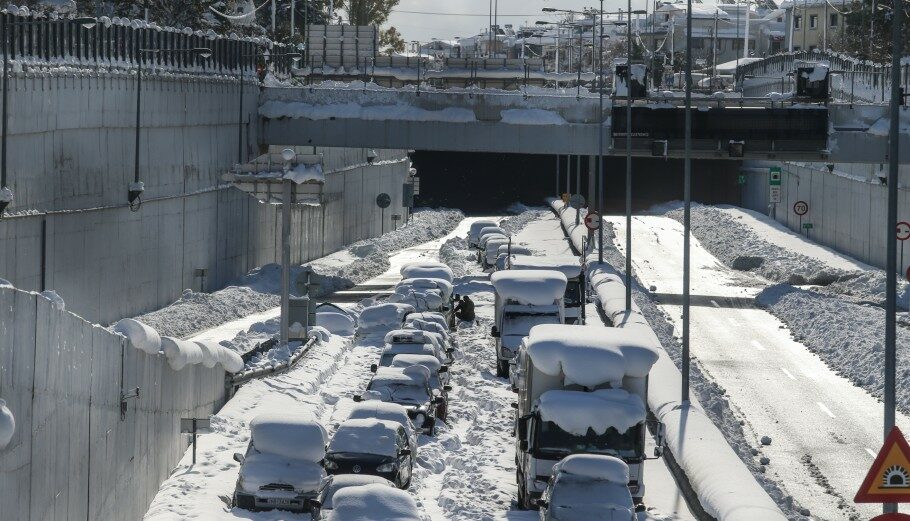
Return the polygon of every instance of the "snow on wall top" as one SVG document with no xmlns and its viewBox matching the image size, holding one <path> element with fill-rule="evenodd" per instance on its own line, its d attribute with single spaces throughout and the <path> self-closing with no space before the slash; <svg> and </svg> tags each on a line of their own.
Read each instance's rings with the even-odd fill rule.
<svg viewBox="0 0 910 521">
<path fill-rule="evenodd" d="M 526 270 L 533 269 L 541 269 L 561 271 L 568 278 L 577 278 L 581 273 L 581 266 L 579 258 L 571 255 L 558 255 L 539 257 L 528 255 L 514 255 L 511 263 L 512 269 Z"/>
<path fill-rule="evenodd" d="M 325 429 L 308 415 L 283 412 L 281 413 L 267 413 L 258 415 L 250 422 L 251 440 L 254 447 L 261 452 L 266 452 L 287 458 L 312 462 L 317 462 L 323 459 L 325 455 L 325 447 L 328 441 L 328 437 Z"/>
<path fill-rule="evenodd" d="M 563 296 L 567 285 L 567 278 L 562 272 L 548 270 L 508 270 L 495 272 L 489 277 L 496 293 L 500 297 L 514 301 L 519 304 L 532 305 L 550 305 Z"/>
<path fill-rule="evenodd" d="M 398 422 L 373 418 L 365 418 L 363 419 L 347 419 L 338 427 L 329 444 L 327 453 L 349 453 L 372 454 L 387 456 L 397 456 L 396 430 L 401 426 Z"/>
<path fill-rule="evenodd" d="M 641 398 L 622 389 L 602 389 L 591 392 L 552 390 L 543 393 L 538 400 L 538 410 L 543 421 L 551 421 L 565 431 L 578 436 L 586 435 L 589 429 L 600 435 L 612 427 L 622 434 L 646 419 L 646 410 Z"/>
<path fill-rule="evenodd" d="M 417 504 L 409 493 L 399 489 L 377 484 L 359 486 L 345 488 L 337 492 L 333 498 L 333 509 L 329 517 L 330 521 L 360 521 L 378 519 L 386 521 L 421 521 Z"/>
<path fill-rule="evenodd" d="M 612 456 L 593 454 L 574 454 L 565 458 L 554 466 L 553 471 L 591 479 L 607 481 L 623 485 L 628 485 L 629 479 L 629 469 L 626 463 L 620 459 Z"/>
</svg>

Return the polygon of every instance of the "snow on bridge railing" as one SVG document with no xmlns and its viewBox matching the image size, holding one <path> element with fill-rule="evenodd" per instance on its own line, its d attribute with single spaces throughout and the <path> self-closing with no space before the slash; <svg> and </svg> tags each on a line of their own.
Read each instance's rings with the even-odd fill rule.
<svg viewBox="0 0 910 521">
<path fill-rule="evenodd" d="M 735 73 L 736 85 L 742 90 L 743 81 L 749 77 L 760 78 L 784 77 L 795 70 L 799 63 L 824 62 L 828 64 L 833 77 L 830 83 L 832 95 L 836 98 L 851 101 L 882 102 L 890 98 L 891 72 L 891 64 L 881 64 L 863 60 L 841 53 L 813 50 L 786 52 L 778 54 L 737 67 Z M 906 91 L 910 85 L 910 57 L 904 57 L 901 62 L 901 85 Z"/>
<path fill-rule="evenodd" d="M 23 7 L 11 6 L 0 11 L 0 26 L 9 31 L 9 56 L 15 71 L 26 67 L 58 66 L 63 65 L 91 68 L 108 67 L 131 67 L 141 63 L 144 68 L 161 69 L 207 74 L 237 74 L 240 70 L 254 72 L 259 62 L 257 57 L 270 50 L 275 50 L 284 46 L 265 38 L 218 34 L 212 30 L 204 31 L 187 28 L 162 27 L 155 23 L 116 17 L 100 16 L 93 27 L 86 29 L 84 22 L 69 14 L 46 14 Z M 173 52 L 143 53 L 142 49 L 176 50 L 208 47 L 213 52 L 208 59 L 194 54 Z M 289 74 L 290 60 L 277 60 L 271 65 L 275 73 Z"/>
</svg>

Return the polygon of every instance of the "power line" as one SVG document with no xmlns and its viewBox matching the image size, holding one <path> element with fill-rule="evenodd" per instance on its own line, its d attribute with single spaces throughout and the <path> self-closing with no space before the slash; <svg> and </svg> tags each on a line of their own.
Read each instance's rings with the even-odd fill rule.
<svg viewBox="0 0 910 521">
<path fill-rule="evenodd" d="M 439 16 L 475 17 L 488 17 L 488 14 L 468 13 L 444 13 L 436 12 L 416 11 L 393 9 L 392 13 L 413 14 Z M 526 13 L 524 14 L 500 14 L 497 16 L 518 17 L 530 17 L 553 16 L 557 13 Z"/>
</svg>

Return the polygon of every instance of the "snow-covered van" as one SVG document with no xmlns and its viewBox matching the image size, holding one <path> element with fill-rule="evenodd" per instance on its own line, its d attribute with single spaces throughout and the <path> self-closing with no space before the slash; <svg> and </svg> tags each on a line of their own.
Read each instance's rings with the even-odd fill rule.
<svg viewBox="0 0 910 521">
<path fill-rule="evenodd" d="M 249 510 L 278 509 L 300 512 L 309 511 L 311 507 L 310 502 L 315 498 L 326 475 L 321 463 L 325 456 L 328 437 L 324 428 L 307 415 L 283 414 L 262 414 L 255 417 L 250 424 L 251 437 L 246 454 L 236 453 L 233 458 L 241 464 L 233 500 L 236 507 Z"/>
<path fill-rule="evenodd" d="M 468 236 L 468 244 L 469 248 L 477 248 L 479 241 L 479 236 L 481 229 L 489 227 L 497 227 L 499 222 L 492 220 L 479 220 L 474 222 L 470 226 Z"/>
<path fill-rule="evenodd" d="M 561 272 L 548 270 L 506 270 L 492 273 L 490 280 L 494 288 L 495 298 L 495 315 L 491 335 L 494 339 L 497 363 L 496 372 L 497 376 L 508 376 L 510 360 L 514 357 L 523 337 L 527 335 L 531 328 L 539 324 L 562 324 L 564 320 L 563 296 L 567 282 L 566 277 Z"/>
<path fill-rule="evenodd" d="M 518 465 L 519 504 L 531 509 L 544 490 L 554 464 L 569 455 L 577 453 L 610 455 L 622 459 L 629 467 L 629 489 L 637 502 L 644 496 L 643 465 L 645 457 L 646 413 L 648 374 L 660 355 L 647 336 L 628 329 L 583 327 L 564 325 L 542 325 L 533 327 L 518 351 L 513 381 L 518 393 L 516 424 L 516 457 Z"/>
<path fill-rule="evenodd" d="M 582 313 L 584 289 L 584 274 L 579 257 L 571 255 L 557 255 L 541 257 L 526 255 L 513 255 L 510 262 L 510 269 L 523 270 L 533 269 L 540 270 L 552 270 L 561 271 L 567 278 L 567 283 L 564 300 L 566 323 L 571 324 L 580 324 Z"/>
</svg>

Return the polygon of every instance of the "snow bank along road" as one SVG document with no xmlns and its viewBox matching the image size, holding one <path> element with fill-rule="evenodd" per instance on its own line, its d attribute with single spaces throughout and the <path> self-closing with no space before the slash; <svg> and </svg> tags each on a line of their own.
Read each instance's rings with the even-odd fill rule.
<svg viewBox="0 0 910 521">
<path fill-rule="evenodd" d="M 478 319 L 473 326 L 461 328 L 452 336 L 459 356 L 452 368 L 448 426 L 439 422 L 436 436 L 420 436 L 411 491 L 427 518 L 460 520 L 537 519 L 537 513 L 517 511 L 514 504 L 517 491 L 515 480 L 514 441 L 511 435 L 514 397 L 506 379 L 494 377 L 494 356 L 488 335 L 493 315 L 492 287 L 466 250 L 457 250 L 466 275 L 456 280 L 456 293 L 473 295 Z M 198 463 L 193 467 L 189 452 L 161 488 L 145 519 L 309 519 L 308 514 L 295 515 L 280 511 L 250 512 L 229 507 L 239 466 L 232 458 L 233 453 L 244 451 L 249 438 L 248 422 L 256 415 L 267 412 L 305 411 L 320 420 L 330 431 L 344 418 L 352 403 L 351 397 L 363 390 L 370 377 L 369 365 L 376 361 L 383 337 L 371 336 L 357 341 L 333 335 L 329 342 L 316 346 L 295 368 L 282 375 L 245 384 L 213 420 L 214 433 L 199 436 Z M 640 514 L 639 519 L 693 519 L 662 461 L 648 461 L 646 501 L 652 510 Z M 541 254 L 568 252 L 565 240 L 559 239 L 558 223 L 553 218 L 532 220 L 518 236 Z M 404 250 L 390 258 L 391 269 L 364 284 L 380 286 L 396 282 L 399 266 L 413 260 L 438 257 L 439 246 L 447 237 Z M 209 339 L 230 340 L 240 326 L 230 323 L 203 334 Z M 463 237 L 472 219 L 465 219 L 449 237 Z"/>
<path fill-rule="evenodd" d="M 754 436 L 758 447 L 761 436 L 771 436 L 772 444 L 760 450 L 770 461 L 765 472 L 817 519 L 829 520 L 867 519 L 878 513 L 876 507 L 853 505 L 852 499 L 881 442 L 882 406 L 876 399 L 833 372 L 824 362 L 791 337 L 790 331 L 773 315 L 752 305 L 753 296 L 769 282 L 757 276 L 725 267 L 693 238 L 691 286 L 692 295 L 691 352 L 704 371 L 726 391 L 729 402 L 742 419 L 746 433 Z M 655 297 L 672 318 L 677 331 L 681 331 L 682 225 L 667 217 L 641 216 L 633 218 L 633 269 L 645 287 L 656 286 Z M 604 219 L 615 227 L 617 248 L 624 252 L 625 218 L 616 216 Z M 897 420 L 902 429 L 910 428 L 910 422 L 903 414 Z M 773 241 L 777 234 L 769 233 L 765 237 Z M 760 220 L 749 226 L 762 226 Z"/>
</svg>

